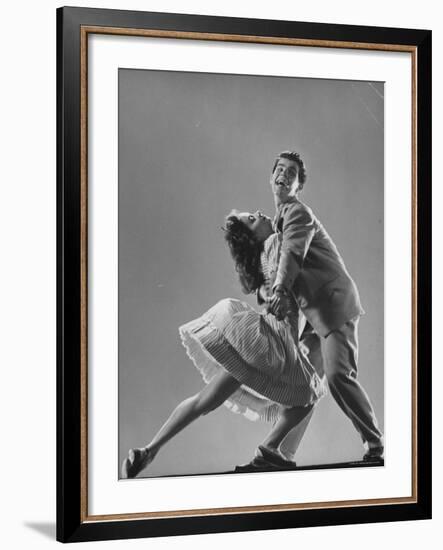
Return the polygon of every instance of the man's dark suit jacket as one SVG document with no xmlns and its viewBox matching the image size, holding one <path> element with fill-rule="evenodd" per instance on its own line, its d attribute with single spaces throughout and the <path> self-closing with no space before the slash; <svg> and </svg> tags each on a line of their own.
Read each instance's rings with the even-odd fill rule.
<svg viewBox="0 0 443 550">
<path fill-rule="evenodd" d="M 271 286 L 281 285 L 292 294 L 303 313 L 316 332 L 322 336 L 327 336 L 331 331 L 339 328 L 348 321 L 363 313 L 357 288 L 348 272 L 336 246 L 310 208 L 294 197 L 292 201 L 279 205 L 274 222 L 274 229 L 280 233 L 281 245 L 279 262 L 271 276 L 274 280 Z"/>
</svg>

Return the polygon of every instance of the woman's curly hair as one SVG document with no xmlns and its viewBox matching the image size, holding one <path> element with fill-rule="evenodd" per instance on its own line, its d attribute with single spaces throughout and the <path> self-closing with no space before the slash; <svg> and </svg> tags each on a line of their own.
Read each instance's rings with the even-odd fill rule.
<svg viewBox="0 0 443 550">
<path fill-rule="evenodd" d="M 237 210 L 233 210 L 226 218 L 224 230 L 225 240 L 227 241 L 239 278 L 242 289 L 245 294 L 251 294 L 264 283 L 264 279 L 260 263 L 260 256 L 263 249 L 263 243 L 257 241 L 252 231 L 239 219 Z"/>
</svg>

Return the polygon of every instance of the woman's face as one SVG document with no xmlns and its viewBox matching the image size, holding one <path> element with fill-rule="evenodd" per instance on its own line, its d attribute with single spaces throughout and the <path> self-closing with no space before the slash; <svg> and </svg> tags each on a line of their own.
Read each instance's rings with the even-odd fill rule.
<svg viewBox="0 0 443 550">
<path fill-rule="evenodd" d="M 262 214 L 260 210 L 253 213 L 245 212 L 238 214 L 238 218 L 252 231 L 257 241 L 262 242 L 266 240 L 273 232 L 272 223 L 271 219 L 269 217 Z"/>
</svg>

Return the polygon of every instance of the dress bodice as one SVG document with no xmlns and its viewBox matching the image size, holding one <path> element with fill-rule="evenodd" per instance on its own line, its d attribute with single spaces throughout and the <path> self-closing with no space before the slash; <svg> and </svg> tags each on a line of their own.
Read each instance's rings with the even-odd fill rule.
<svg viewBox="0 0 443 550">
<path fill-rule="evenodd" d="M 272 288 L 276 277 L 279 261 L 282 238 L 281 233 L 274 233 L 265 241 L 263 250 L 261 256 L 261 266 L 264 279 L 264 282 L 262 286 L 262 294 L 265 294 L 269 299 L 273 294 Z M 299 309 L 295 300 L 290 292 L 291 303 L 291 307 L 285 320 L 294 328 L 293 337 L 298 343 Z"/>
<path fill-rule="evenodd" d="M 276 276 L 278 265 L 281 242 L 281 234 L 277 233 L 273 233 L 270 237 L 267 238 L 264 244 L 264 248 L 261 254 L 261 266 L 265 282 L 264 285 L 266 293 L 269 298 L 272 294 L 272 287 Z"/>
</svg>

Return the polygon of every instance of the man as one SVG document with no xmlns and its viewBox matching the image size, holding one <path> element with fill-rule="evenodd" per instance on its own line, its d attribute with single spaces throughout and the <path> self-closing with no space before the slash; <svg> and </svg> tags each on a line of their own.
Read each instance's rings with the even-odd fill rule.
<svg viewBox="0 0 443 550">
<path fill-rule="evenodd" d="M 369 398 L 357 379 L 358 335 L 358 320 L 363 311 L 361 306 L 358 291 L 334 243 L 310 208 L 297 198 L 306 180 L 306 168 L 298 153 L 286 151 L 279 154 L 275 161 L 270 180 L 276 209 L 274 229 L 282 235 L 281 253 L 277 270 L 273 277 L 272 296 L 269 311 L 282 320 L 289 311 L 290 300 L 294 299 L 308 321 L 300 340 L 308 347 L 310 359 L 315 365 L 321 357 L 331 393 L 338 404 L 351 421 L 368 448 L 362 460 L 376 460 L 382 458 L 384 452 L 383 439 Z"/>
</svg>

